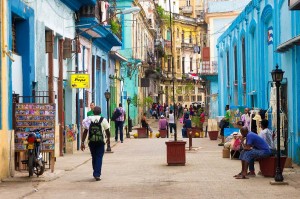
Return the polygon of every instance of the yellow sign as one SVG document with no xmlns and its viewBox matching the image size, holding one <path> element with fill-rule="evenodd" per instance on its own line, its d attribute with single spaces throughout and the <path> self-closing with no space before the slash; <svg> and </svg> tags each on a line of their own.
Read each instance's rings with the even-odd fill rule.
<svg viewBox="0 0 300 199">
<path fill-rule="evenodd" d="M 90 78 L 89 74 L 72 74 L 71 77 L 71 88 L 89 88 L 90 86 Z"/>
</svg>

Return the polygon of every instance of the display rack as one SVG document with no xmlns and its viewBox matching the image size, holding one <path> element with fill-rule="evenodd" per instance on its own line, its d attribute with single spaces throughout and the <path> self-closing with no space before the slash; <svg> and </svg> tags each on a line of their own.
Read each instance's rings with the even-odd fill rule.
<svg viewBox="0 0 300 199">
<path fill-rule="evenodd" d="M 31 131 L 39 130 L 42 137 L 41 149 L 43 153 L 49 153 L 50 165 L 52 172 L 54 169 L 53 164 L 55 144 L 55 126 L 56 104 L 49 104 L 27 103 L 16 103 L 15 108 L 15 152 L 24 153 L 26 150 L 26 146 L 23 141 L 23 138 L 26 138 Z"/>
</svg>

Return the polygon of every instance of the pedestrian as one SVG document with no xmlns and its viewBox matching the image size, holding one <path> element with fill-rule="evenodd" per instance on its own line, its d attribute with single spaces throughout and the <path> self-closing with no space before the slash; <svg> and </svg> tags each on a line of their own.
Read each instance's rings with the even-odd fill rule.
<svg viewBox="0 0 300 199">
<path fill-rule="evenodd" d="M 179 102 L 178 108 L 178 112 L 177 119 L 178 119 L 182 116 L 183 112 L 183 108 L 181 104 Z"/>
<path fill-rule="evenodd" d="M 93 109 L 93 115 L 88 117 L 84 119 L 82 123 L 84 130 L 82 137 L 81 148 L 82 151 L 86 150 L 85 149 L 85 142 L 87 135 L 88 134 L 89 134 L 88 139 L 89 143 L 88 144 L 92 158 L 93 176 L 94 177 L 96 181 L 100 181 L 102 162 L 105 149 L 105 144 L 106 142 L 109 146 L 110 144 L 110 132 L 109 130 L 110 126 L 108 122 L 105 118 L 100 116 L 101 112 L 101 108 L 97 106 L 96 105 Z"/>
<path fill-rule="evenodd" d="M 116 111 L 120 111 L 121 113 L 119 117 L 117 119 L 116 117 L 115 124 L 115 141 L 118 142 L 118 128 L 120 132 L 120 140 L 122 144 L 123 142 L 123 128 L 124 122 L 126 119 L 126 113 L 124 109 L 123 108 L 121 103 L 119 103 L 119 107 L 114 110 L 114 112 Z"/>
<path fill-rule="evenodd" d="M 226 105 L 225 108 L 226 114 L 225 112 L 225 117 L 221 120 L 219 128 L 220 127 L 221 129 L 220 134 L 222 141 L 222 142 L 217 145 L 220 146 L 224 146 L 224 128 L 227 128 L 229 125 L 231 114 L 230 110 L 229 105 Z"/>
<path fill-rule="evenodd" d="M 141 122 L 142 127 L 146 128 L 151 132 L 149 133 L 153 133 L 153 131 L 151 127 L 150 128 L 149 124 L 147 120 L 146 113 L 144 113 L 142 117 Z"/>
<path fill-rule="evenodd" d="M 249 108 L 245 108 L 244 111 L 244 113 L 241 117 L 241 121 L 243 121 L 245 126 L 250 130 L 250 122 L 251 120 L 250 115 Z"/>
<path fill-rule="evenodd" d="M 172 129 L 174 129 L 174 133 L 176 133 L 176 128 L 175 117 L 173 111 L 174 110 L 170 110 L 169 117 L 169 123 L 168 121 L 170 130 L 170 135 L 172 135 Z"/>
<path fill-rule="evenodd" d="M 87 116 L 91 116 L 94 115 L 93 111 L 95 106 L 94 102 L 91 102 L 90 104 L 90 108 L 91 110 L 87 112 Z"/>
<path fill-rule="evenodd" d="M 244 145 L 242 139 L 242 144 L 243 150 L 241 151 L 239 159 L 241 160 L 242 166 L 242 171 L 238 174 L 234 176 L 237 179 L 248 179 L 247 175 L 251 174 L 255 176 L 255 173 L 249 173 L 247 174 L 248 167 L 251 161 L 256 159 L 259 158 L 263 158 L 271 155 L 271 151 L 266 141 L 256 134 L 252 132 L 249 132 L 248 128 L 246 127 L 242 127 L 240 131 L 244 139 L 246 138 L 246 144 Z"/>
<path fill-rule="evenodd" d="M 167 130 L 168 126 L 168 124 L 167 120 L 164 116 L 163 113 L 160 117 L 158 127 L 159 130 Z"/>
</svg>

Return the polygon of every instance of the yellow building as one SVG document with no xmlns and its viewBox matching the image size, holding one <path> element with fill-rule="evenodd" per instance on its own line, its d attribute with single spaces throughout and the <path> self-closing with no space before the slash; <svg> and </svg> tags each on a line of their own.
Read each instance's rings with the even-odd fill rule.
<svg viewBox="0 0 300 199">
<path fill-rule="evenodd" d="M 162 28 L 162 35 L 164 42 L 164 46 L 165 52 L 162 65 L 162 70 L 164 78 L 162 79 L 161 86 L 164 94 L 161 100 L 169 104 L 173 104 L 173 82 L 172 59 L 173 57 L 174 71 L 174 75 L 175 79 L 174 86 L 175 104 L 181 103 L 181 104 L 189 106 L 193 102 L 199 101 L 204 102 L 204 91 L 200 83 L 200 79 L 198 77 L 201 61 L 201 49 L 203 45 L 203 36 L 206 32 L 206 25 L 203 17 L 191 17 L 180 14 L 174 14 L 172 16 L 172 51 L 171 48 L 171 34 L 169 24 L 165 22 Z M 190 16 L 196 16 L 194 10 Z"/>
<path fill-rule="evenodd" d="M 0 51 L 1 58 L 0 62 L 1 74 L 1 96 L 0 111 L 1 115 L 0 134 L 0 180 L 8 177 L 13 174 L 14 168 L 14 155 L 13 157 L 14 149 L 14 142 L 13 133 L 11 129 L 9 129 L 9 124 L 11 113 L 9 113 L 9 97 L 8 93 L 10 82 L 9 84 L 8 65 L 9 61 L 8 40 L 8 35 L 7 31 L 8 29 L 7 4 L 7 0 L 0 0 L 0 19 L 1 23 L 0 32 L 1 32 L 0 39 L 0 43 L 1 53 Z"/>
</svg>

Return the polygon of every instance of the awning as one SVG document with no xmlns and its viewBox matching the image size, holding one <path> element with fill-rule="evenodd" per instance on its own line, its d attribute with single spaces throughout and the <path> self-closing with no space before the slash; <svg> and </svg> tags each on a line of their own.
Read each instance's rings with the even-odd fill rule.
<svg viewBox="0 0 300 199">
<path fill-rule="evenodd" d="M 128 60 L 116 51 L 110 51 L 109 53 L 110 57 L 111 57 L 117 60 L 122 61 L 126 61 Z"/>
<path fill-rule="evenodd" d="M 278 46 L 276 52 L 282 53 L 289 50 L 291 48 L 295 45 L 300 45 L 300 35 L 297 36 L 283 43 Z"/>
</svg>

